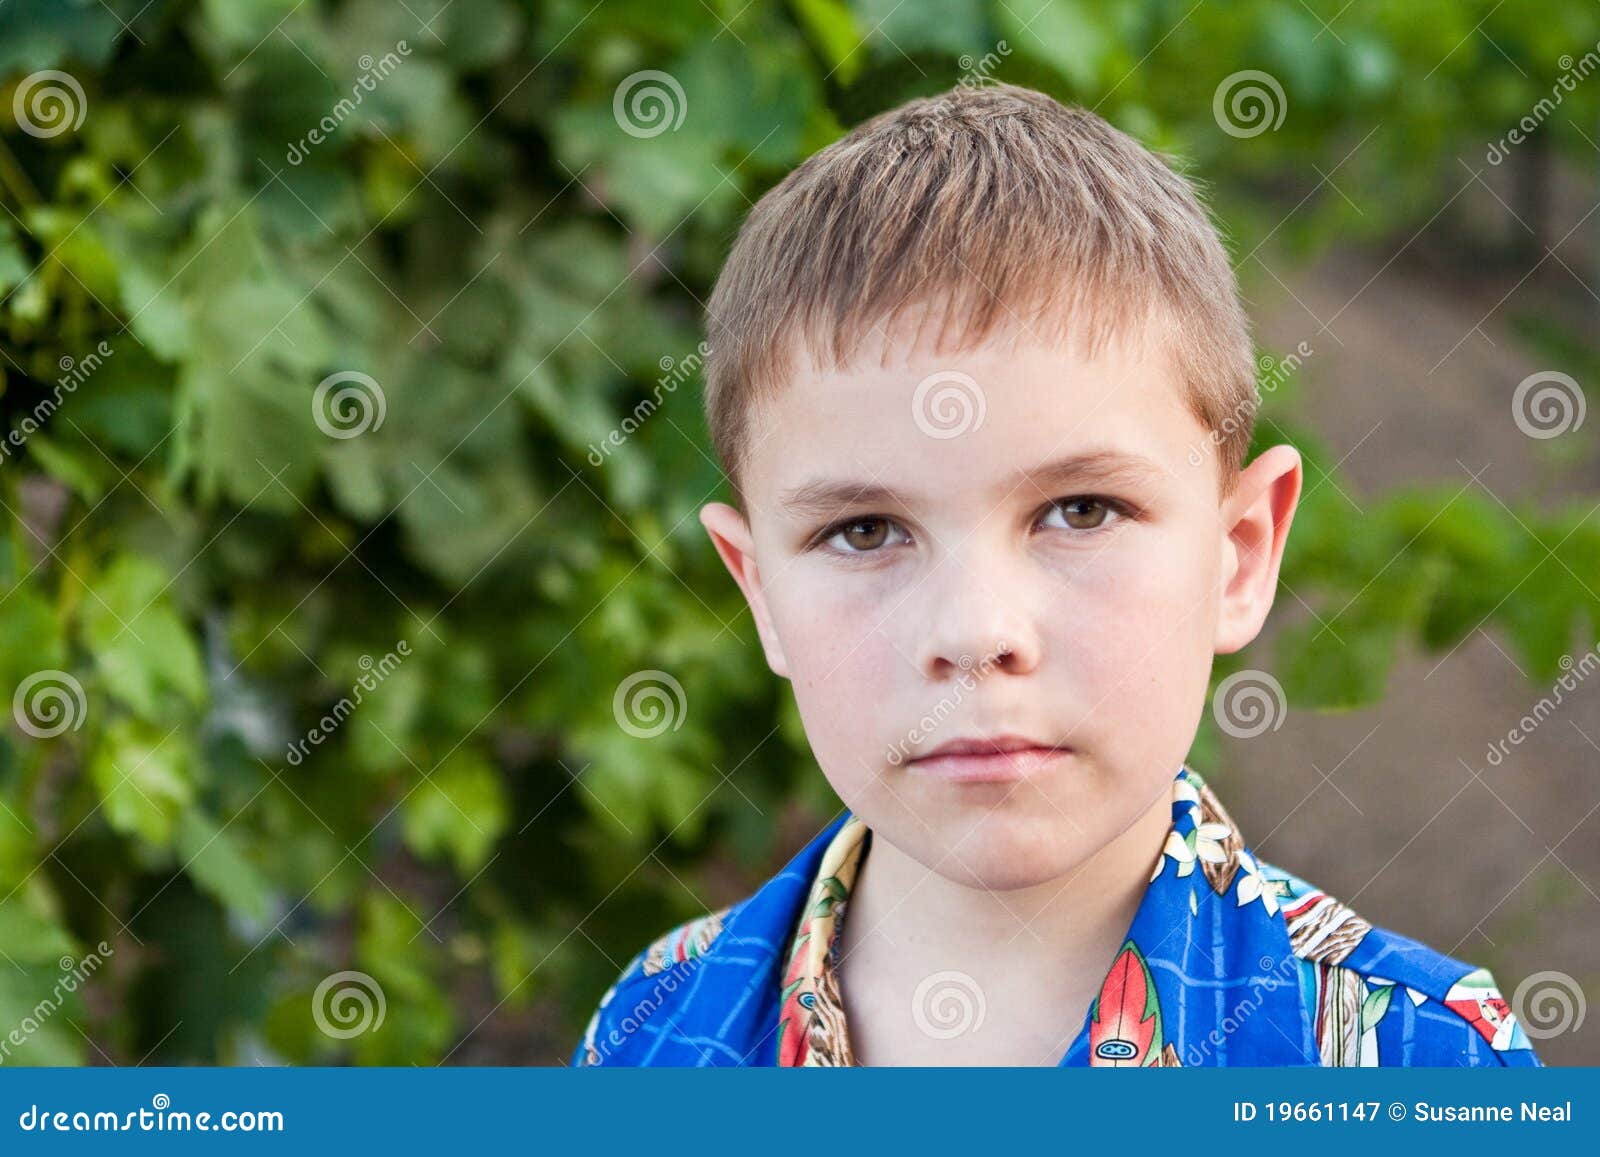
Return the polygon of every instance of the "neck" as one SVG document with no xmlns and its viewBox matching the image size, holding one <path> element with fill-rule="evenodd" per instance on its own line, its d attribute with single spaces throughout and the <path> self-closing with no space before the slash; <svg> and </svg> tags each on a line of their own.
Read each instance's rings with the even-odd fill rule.
<svg viewBox="0 0 1600 1157">
<path fill-rule="evenodd" d="M 1053 1064 L 1077 1031 L 1139 907 L 1171 823 L 1171 791 L 1168 787 L 1130 827 L 1066 876 L 999 893 L 946 879 L 875 833 L 852 890 L 841 945 L 840 972 L 852 1042 L 859 1064 L 940 1063 L 934 1053 L 951 1057 L 946 1063 L 975 1063 L 975 1051 L 987 1056 L 1028 1055 L 1003 1063 Z M 931 1041 L 926 1033 L 905 1031 L 917 987 L 933 972 L 965 973 L 983 994 L 990 1030 L 983 1041 Z M 924 1058 L 918 1062 L 895 1059 L 905 1049 Z"/>
</svg>

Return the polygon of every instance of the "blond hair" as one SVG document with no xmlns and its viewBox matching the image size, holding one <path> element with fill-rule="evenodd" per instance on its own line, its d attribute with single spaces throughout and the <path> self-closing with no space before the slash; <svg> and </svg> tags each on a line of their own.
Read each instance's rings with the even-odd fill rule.
<svg viewBox="0 0 1600 1157">
<path fill-rule="evenodd" d="M 1189 183 L 1158 156 L 1093 113 L 1011 84 L 963 86 L 883 112 L 802 162 L 762 198 L 747 215 L 707 304 L 706 412 L 712 441 L 738 500 L 758 404 L 782 389 L 797 341 L 820 367 L 846 367 L 867 334 L 896 323 L 909 308 L 937 304 L 942 313 L 938 342 L 953 334 L 957 349 L 968 349 L 1008 322 L 1085 342 L 1086 356 L 1112 335 L 1142 333 L 1156 320 L 1170 345 L 1183 399 L 1209 436 L 1219 461 L 1222 493 L 1230 493 L 1247 456 L 1257 399 L 1253 350 L 1236 280 L 1217 229 Z"/>
</svg>

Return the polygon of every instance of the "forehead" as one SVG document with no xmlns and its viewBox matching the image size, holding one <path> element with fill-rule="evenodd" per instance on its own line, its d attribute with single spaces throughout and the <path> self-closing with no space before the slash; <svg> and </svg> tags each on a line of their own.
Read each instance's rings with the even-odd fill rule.
<svg viewBox="0 0 1600 1157">
<path fill-rule="evenodd" d="M 747 471 L 748 498 L 768 514 L 809 516 L 820 498 L 838 499 L 840 482 L 883 486 L 909 502 L 992 504 L 1015 491 L 1027 472 L 1067 459 L 1077 463 L 1084 478 L 1103 477 L 1107 483 L 1139 481 L 1215 486 L 1209 454 L 1202 470 L 1193 465 L 1193 450 L 1207 435 L 1185 402 L 1167 343 L 1152 332 L 1113 337 L 1091 352 L 1082 341 L 1034 334 L 1012 326 L 960 351 L 943 350 L 914 336 L 876 334 L 844 365 L 822 365 L 797 341 L 792 350 L 789 376 L 775 397 L 759 406 Z M 1038 497 L 1024 480 L 1021 493 Z"/>
</svg>

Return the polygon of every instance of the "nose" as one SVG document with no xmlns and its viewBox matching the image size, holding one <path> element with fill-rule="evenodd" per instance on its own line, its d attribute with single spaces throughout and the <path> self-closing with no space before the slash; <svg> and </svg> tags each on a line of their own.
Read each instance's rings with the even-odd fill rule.
<svg viewBox="0 0 1600 1157">
<path fill-rule="evenodd" d="M 995 670 L 1024 675 L 1036 668 L 1040 659 L 1040 637 L 1031 612 L 1025 577 L 1002 561 L 981 562 L 973 552 L 948 555 L 926 580 L 917 638 L 917 666 L 925 677 L 938 683 L 953 680 L 970 671 L 980 676 Z"/>
</svg>

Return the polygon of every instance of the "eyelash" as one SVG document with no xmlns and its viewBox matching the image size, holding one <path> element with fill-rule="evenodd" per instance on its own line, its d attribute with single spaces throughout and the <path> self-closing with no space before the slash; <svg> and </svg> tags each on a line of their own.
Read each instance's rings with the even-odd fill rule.
<svg viewBox="0 0 1600 1157">
<path fill-rule="evenodd" d="M 1110 496 L 1094 494 L 1076 494 L 1054 500 L 1040 513 L 1036 521 L 1047 517 L 1059 508 L 1079 502 L 1089 501 L 1103 506 L 1118 517 L 1096 527 L 1084 529 L 1065 528 L 1078 537 L 1095 536 L 1107 532 L 1120 521 L 1137 519 L 1141 513 L 1128 503 Z M 868 514 L 848 517 L 833 523 L 817 533 L 805 549 L 825 549 L 833 554 L 846 557 L 865 557 L 882 551 L 882 547 L 871 550 L 843 550 L 826 546 L 829 540 L 848 528 L 867 522 L 896 522 L 892 517 L 881 515 Z"/>
</svg>

